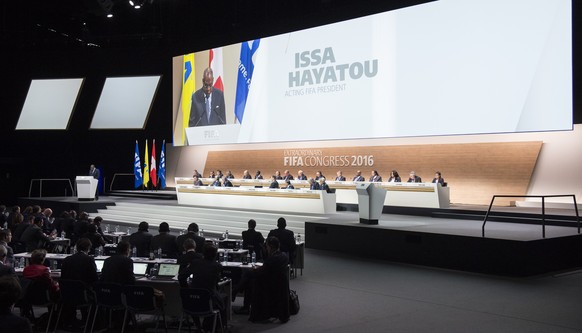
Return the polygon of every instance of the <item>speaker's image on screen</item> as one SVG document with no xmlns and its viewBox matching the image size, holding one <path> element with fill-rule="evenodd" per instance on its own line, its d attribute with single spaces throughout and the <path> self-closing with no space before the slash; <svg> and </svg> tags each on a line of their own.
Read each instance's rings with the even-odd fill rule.
<svg viewBox="0 0 582 333">
<path fill-rule="evenodd" d="M 93 129 L 144 129 L 157 89 L 160 80 L 160 76 L 144 76 L 142 77 L 123 77 L 107 78 L 104 85 L 90 128 Z"/>
<path fill-rule="evenodd" d="M 174 58 L 174 144 L 219 144 L 400 137 L 572 130 L 572 0 L 441 0 L 351 20 L 222 47 Z M 224 99 L 226 123 L 203 127 L 192 125 L 193 121 L 220 109 L 214 104 L 205 110 L 205 99 L 196 95 L 202 89 L 202 75 L 210 60 L 214 71 L 215 89 L 220 89 Z M 220 88 L 215 84 L 220 76 Z"/>
<path fill-rule="evenodd" d="M 28 93 L 15 130 L 66 130 L 68 125 L 82 86 L 84 79 L 80 78 L 74 78 L 72 79 L 54 79 L 32 80 Z"/>
</svg>

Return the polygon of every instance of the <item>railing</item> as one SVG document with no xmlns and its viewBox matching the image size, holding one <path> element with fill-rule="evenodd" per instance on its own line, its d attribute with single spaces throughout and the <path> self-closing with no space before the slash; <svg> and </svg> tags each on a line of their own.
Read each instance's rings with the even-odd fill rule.
<svg viewBox="0 0 582 333">
<path fill-rule="evenodd" d="M 484 219 L 482 227 L 482 237 L 485 238 L 485 226 L 488 218 L 495 199 L 498 198 L 541 198 L 542 206 L 542 214 L 541 218 L 542 226 L 542 237 L 545 238 L 546 221 L 545 214 L 545 198 L 566 197 L 572 197 L 575 210 L 576 214 L 576 218 L 578 233 L 579 235 L 581 228 L 579 214 L 575 195 L 569 194 L 571 195 L 493 195 L 492 199 Z"/>
<path fill-rule="evenodd" d="M 112 180 L 110 184 L 110 188 L 109 190 L 110 192 L 113 191 L 113 185 L 117 176 L 134 176 L 134 173 L 115 173 L 113 176 Z"/>
<path fill-rule="evenodd" d="M 32 189 L 34 181 L 35 182 L 39 182 L 39 197 L 42 197 L 42 186 L 44 181 L 64 181 L 68 182 L 69 187 L 71 190 L 71 196 L 75 196 L 75 192 L 74 190 L 70 179 L 31 179 L 29 189 L 29 197 L 32 197 L 31 192 L 32 194 Z M 65 196 L 67 196 L 66 194 L 65 192 Z"/>
</svg>

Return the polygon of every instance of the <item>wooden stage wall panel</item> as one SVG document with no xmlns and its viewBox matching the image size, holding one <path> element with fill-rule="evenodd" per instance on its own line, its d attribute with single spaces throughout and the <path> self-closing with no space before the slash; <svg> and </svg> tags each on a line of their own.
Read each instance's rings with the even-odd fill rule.
<svg viewBox="0 0 582 333">
<path fill-rule="evenodd" d="M 419 145 L 291 149 L 209 151 L 203 175 L 208 175 L 211 170 L 232 171 L 236 178 L 241 178 L 244 170 L 248 169 L 252 176 L 259 169 L 266 179 L 278 169 L 281 173 L 288 169 L 295 178 L 298 170 L 303 170 L 307 177 L 313 177 L 318 169 L 330 180 L 335 179 L 336 173 L 339 169 L 347 179 L 351 180 L 357 170 L 361 170 L 364 177 L 368 180 L 372 170 L 377 170 L 384 180 L 388 180 L 390 170 L 397 169 L 404 182 L 408 177 L 408 173 L 413 170 L 427 183 L 433 179 L 435 171 L 440 171 L 451 188 L 450 202 L 468 204 L 489 204 L 493 194 L 525 195 L 542 146 L 542 141 L 522 142 L 480 143 Z M 510 200 L 498 200 L 496 205 L 507 205 Z"/>
</svg>

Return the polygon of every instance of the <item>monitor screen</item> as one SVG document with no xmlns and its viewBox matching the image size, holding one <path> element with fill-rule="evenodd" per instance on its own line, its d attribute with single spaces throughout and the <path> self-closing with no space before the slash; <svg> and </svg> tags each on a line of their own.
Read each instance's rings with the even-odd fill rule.
<svg viewBox="0 0 582 333">
<path fill-rule="evenodd" d="M 166 264 L 162 263 L 159 269 L 158 276 L 162 276 L 173 277 L 177 275 L 180 267 L 178 264 Z"/>
<path fill-rule="evenodd" d="M 136 275 L 145 275 L 147 271 L 148 265 L 147 263 L 135 263 L 134 261 L 133 266 L 133 273 Z"/>
</svg>

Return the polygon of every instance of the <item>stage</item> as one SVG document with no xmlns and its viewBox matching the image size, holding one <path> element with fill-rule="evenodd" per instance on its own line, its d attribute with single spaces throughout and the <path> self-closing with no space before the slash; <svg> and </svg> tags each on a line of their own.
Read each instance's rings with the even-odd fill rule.
<svg viewBox="0 0 582 333">
<path fill-rule="evenodd" d="M 485 237 L 482 237 L 482 226 L 487 206 L 451 205 L 450 209 L 422 209 L 386 206 L 378 225 L 360 225 L 358 213 L 347 209 L 340 210 L 335 214 L 301 214 L 225 209 L 210 207 L 179 206 L 176 200 L 167 199 L 168 193 L 159 193 L 164 197 L 156 197 L 152 195 L 136 197 L 102 196 L 97 202 L 83 202 L 71 197 L 19 198 L 19 205 L 24 206 L 34 204 L 52 208 L 56 216 L 64 209 L 73 209 L 102 215 L 107 223 L 135 226 L 144 219 L 153 226 L 163 220 L 169 223 L 173 232 L 184 229 L 189 222 L 197 222 L 209 233 L 219 233 L 228 228 L 234 237 L 239 237 L 249 218 L 257 218 L 257 229 L 265 234 L 274 227 L 277 216 L 286 216 L 290 230 L 304 235 L 307 248 L 325 250 L 383 260 L 489 274 L 513 276 L 529 276 L 578 268 L 582 266 L 582 236 L 578 234 L 576 218 L 574 209 L 560 208 L 546 208 L 546 237 L 542 238 L 542 231 L 540 209 L 536 207 L 494 207 L 492 215 L 485 228 Z M 113 214 L 116 206 L 120 209 L 127 206 L 136 208 L 121 215 Z"/>
</svg>

